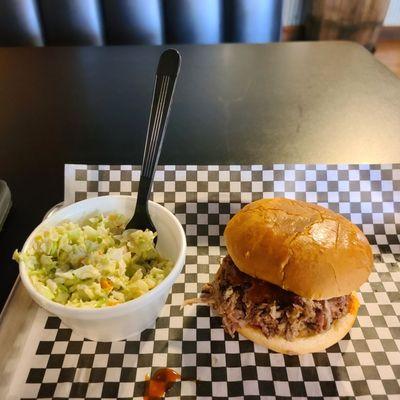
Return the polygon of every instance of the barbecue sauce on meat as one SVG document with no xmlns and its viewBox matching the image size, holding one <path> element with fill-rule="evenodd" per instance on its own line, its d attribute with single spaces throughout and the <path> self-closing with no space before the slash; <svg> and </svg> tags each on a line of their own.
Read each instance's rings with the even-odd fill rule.
<svg viewBox="0 0 400 400">
<path fill-rule="evenodd" d="M 247 290 L 245 292 L 245 296 L 244 300 L 252 302 L 253 304 L 270 303 L 274 301 L 278 304 L 284 306 L 299 302 L 300 297 L 293 293 L 285 290 L 273 284 L 250 276 L 240 271 L 233 262 L 231 258 L 228 255 L 226 262 L 229 263 L 229 267 L 224 269 L 225 276 L 224 277 L 228 284 L 234 286 L 240 286 Z"/>
<path fill-rule="evenodd" d="M 327 300 L 313 300 L 302 297 L 261 279 L 254 278 L 240 271 L 228 254 L 223 260 L 214 281 L 203 286 L 201 298 L 202 302 L 209 304 L 222 316 L 224 326 L 227 332 L 233 336 L 243 322 L 261 329 L 267 337 L 278 335 L 284 336 L 288 340 L 293 340 L 294 338 L 322 332 L 328 329 L 333 321 L 340 318 L 348 313 L 351 295 L 332 298 Z"/>
</svg>

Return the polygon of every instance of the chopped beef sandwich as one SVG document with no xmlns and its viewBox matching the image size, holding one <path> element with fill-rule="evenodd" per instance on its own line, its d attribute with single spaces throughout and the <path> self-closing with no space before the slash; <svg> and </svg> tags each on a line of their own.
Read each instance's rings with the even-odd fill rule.
<svg viewBox="0 0 400 400">
<path fill-rule="evenodd" d="M 355 320 L 359 306 L 355 292 L 368 278 L 373 266 L 372 251 L 364 234 L 354 225 L 343 217 L 325 208 L 300 201 L 277 198 L 256 201 L 246 206 L 229 221 L 224 233 L 228 254 L 222 261 L 220 268 L 213 282 L 204 285 L 200 298 L 187 303 L 199 302 L 209 304 L 221 317 L 226 331 L 232 336 L 238 332 L 256 343 L 278 352 L 286 354 L 302 354 L 320 351 L 336 343 L 348 333 Z"/>
</svg>

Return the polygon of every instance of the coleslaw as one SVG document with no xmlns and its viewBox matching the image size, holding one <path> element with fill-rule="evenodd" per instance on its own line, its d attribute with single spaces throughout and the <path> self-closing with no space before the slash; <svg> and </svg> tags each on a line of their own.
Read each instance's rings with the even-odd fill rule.
<svg viewBox="0 0 400 400">
<path fill-rule="evenodd" d="M 155 233 L 148 231 L 124 231 L 127 222 L 124 216 L 114 213 L 106 216 L 98 215 L 89 218 L 82 224 L 66 221 L 37 235 L 29 248 L 22 252 L 14 251 L 13 260 L 24 262 L 33 285 L 37 291 L 47 298 L 58 303 L 73 307 L 99 308 L 116 305 L 139 297 L 152 289 L 165 279 L 173 267 L 172 262 L 160 256 L 154 245 Z"/>
</svg>

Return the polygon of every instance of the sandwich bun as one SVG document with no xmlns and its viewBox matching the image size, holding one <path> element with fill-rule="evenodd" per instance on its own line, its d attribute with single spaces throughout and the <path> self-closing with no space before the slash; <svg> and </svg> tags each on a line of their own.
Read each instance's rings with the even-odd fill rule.
<svg viewBox="0 0 400 400">
<path fill-rule="evenodd" d="M 301 201 L 279 198 L 258 200 L 247 205 L 228 222 L 224 234 L 227 250 L 235 264 L 242 272 L 259 279 L 264 280 L 309 299 L 319 300 L 346 295 L 359 288 L 368 278 L 373 266 L 372 251 L 367 239 L 360 229 L 342 216 L 328 209 Z M 349 317 L 346 321 L 337 325 L 335 338 L 339 336 L 355 321 Z M 332 332 L 320 340 L 329 342 Z M 304 339 L 304 346 L 308 342 Z"/>
<path fill-rule="evenodd" d="M 356 294 L 352 292 L 350 309 L 349 313 L 339 319 L 334 321 L 330 329 L 321 333 L 304 337 L 298 337 L 291 341 L 287 340 L 281 336 L 274 336 L 267 338 L 260 329 L 247 325 L 238 329 L 238 332 L 248 339 L 257 344 L 273 351 L 289 355 L 297 355 L 313 353 L 322 351 L 340 341 L 351 329 L 355 321 L 359 307 L 359 303 Z"/>
</svg>

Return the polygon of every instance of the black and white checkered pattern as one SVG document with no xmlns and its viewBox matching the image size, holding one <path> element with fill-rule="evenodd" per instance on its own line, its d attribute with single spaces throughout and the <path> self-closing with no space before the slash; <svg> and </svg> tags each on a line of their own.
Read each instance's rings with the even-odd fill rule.
<svg viewBox="0 0 400 400">
<path fill-rule="evenodd" d="M 85 340 L 61 325 L 59 319 L 42 313 L 43 325 L 38 333 L 36 354 L 29 360 L 31 367 L 23 387 L 23 398 L 94 399 L 142 399 L 145 375 L 158 368 L 167 366 L 175 369 L 186 378 L 196 378 L 198 382 L 185 381 L 174 385 L 167 398 L 197 399 L 323 398 L 400 399 L 400 236 L 400 165 L 276 165 L 270 166 L 161 166 L 156 174 L 153 199 L 173 211 L 184 226 L 189 241 L 185 269 L 176 282 L 155 327 L 142 333 L 140 340 L 109 343 L 97 343 Z M 219 317 L 210 314 L 209 307 L 202 305 L 179 310 L 183 300 L 198 295 L 202 285 L 217 271 L 220 256 L 224 254 L 223 229 L 230 217 L 248 202 L 264 197 L 284 196 L 318 203 L 344 215 L 362 228 L 372 245 L 375 259 L 375 270 L 360 290 L 361 307 L 354 327 L 344 339 L 324 352 L 305 356 L 286 356 L 267 351 L 240 336 L 233 339 L 224 333 Z M 66 169 L 66 202 L 107 194 L 129 194 L 136 191 L 140 168 L 129 166 L 96 166 L 68 165 Z"/>
</svg>

